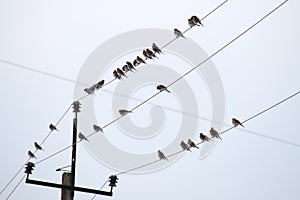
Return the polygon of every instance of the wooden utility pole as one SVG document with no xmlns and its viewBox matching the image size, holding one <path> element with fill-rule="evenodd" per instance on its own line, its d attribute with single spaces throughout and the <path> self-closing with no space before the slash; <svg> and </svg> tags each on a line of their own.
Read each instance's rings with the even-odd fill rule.
<svg viewBox="0 0 300 200">
<path fill-rule="evenodd" d="M 71 168 L 71 172 L 66 172 L 62 174 L 62 184 L 53 183 L 49 182 L 29 179 L 29 174 L 32 174 L 32 169 L 33 171 L 34 164 L 29 162 L 27 164 L 25 174 L 26 172 L 27 176 L 25 182 L 26 183 L 56 188 L 61 188 L 61 200 L 73 200 L 74 198 L 75 191 L 78 191 L 88 193 L 98 194 L 107 196 L 111 196 L 113 195 L 112 190 L 110 192 L 106 191 L 97 190 L 88 188 L 80 187 L 75 186 L 76 163 L 76 159 L 77 137 L 77 113 L 80 112 L 80 105 L 79 101 L 76 101 L 72 103 L 75 115 L 73 119 L 73 124 L 72 145 L 72 149 Z"/>
</svg>

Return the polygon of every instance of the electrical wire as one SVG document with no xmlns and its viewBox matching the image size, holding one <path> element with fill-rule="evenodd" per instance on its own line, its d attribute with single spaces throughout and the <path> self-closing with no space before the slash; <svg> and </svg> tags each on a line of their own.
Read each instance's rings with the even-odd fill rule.
<svg viewBox="0 0 300 200">
<path fill-rule="evenodd" d="M 203 20 L 214 12 L 222 6 L 227 2 L 229 1 L 227 0 L 224 1 L 208 13 L 203 17 L 200 20 L 202 21 Z M 160 48 L 162 50 L 168 46 L 172 43 L 177 39 L 179 38 L 177 37 L 175 37 L 172 39 Z M 114 81 L 118 79 L 116 78 L 115 78 L 111 80 L 105 84 L 103 86 L 101 89 L 106 86 L 113 82 Z M 183 34 L 187 32 L 194 27 L 196 27 L 194 26 L 192 27 L 190 27 L 183 31 Z M 80 98 L 78 99 L 81 100 L 85 98 L 90 95 L 86 95 Z M 145 58 L 146 61 L 149 58 Z"/>
<path fill-rule="evenodd" d="M 254 119 L 264 113 L 271 110 L 276 107 L 287 101 L 292 98 L 296 96 L 300 93 L 300 91 L 299 91 L 295 93 L 282 100 L 275 104 L 256 114 L 243 121 L 242 124 L 246 123 L 251 120 Z M 125 171 L 120 172 L 116 174 L 117 176 L 131 172 L 141 168 L 143 168 L 147 166 L 151 165 L 160 161 L 160 159 L 158 159 L 153 161 L 152 161 L 148 163 L 141 165 Z M 219 133 L 220 135 L 230 131 L 231 130 L 237 128 L 236 126 L 233 126 Z M 167 156 L 165 157 L 169 158 L 173 156 L 181 153 L 185 151 L 183 150 L 181 150 Z M 195 145 L 199 145 L 205 142 L 202 141 L 200 142 Z M 212 139 L 211 137 L 210 139 Z"/>
<path fill-rule="evenodd" d="M 102 190 L 109 180 L 108 178 L 99 189 L 100 190 Z M 96 194 L 90 199 L 93 200 L 96 198 L 97 194 Z"/>
<path fill-rule="evenodd" d="M 2 194 L 13 181 L 18 175 L 22 170 L 25 165 L 25 164 L 29 162 L 30 158 L 29 157 L 26 161 L 13 176 L 3 188 L 0 192 L 0 196 Z M 55 124 L 55 126 L 59 125 L 59 124 L 63 119 L 66 115 L 67 114 L 71 107 L 71 105 L 70 105 L 59 119 Z M 42 141 L 40 145 L 44 144 L 53 131 L 51 130 Z M 13 191 L 15 191 L 17 188 L 16 186 Z M 9 195 L 8 199 L 12 194 L 13 192 Z M 35 153 L 37 152 L 37 148 L 34 152 Z M 25 177 L 24 175 L 23 179 Z"/>
<path fill-rule="evenodd" d="M 7 200 L 8 200 L 15 191 L 19 186 L 22 182 L 23 180 L 26 176 L 25 174 L 19 181 L 13 189 L 9 194 L 6 199 Z"/>
</svg>

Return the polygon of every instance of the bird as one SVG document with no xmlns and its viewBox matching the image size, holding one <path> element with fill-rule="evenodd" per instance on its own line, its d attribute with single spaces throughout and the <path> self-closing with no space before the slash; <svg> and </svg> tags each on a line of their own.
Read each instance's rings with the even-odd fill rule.
<svg viewBox="0 0 300 200">
<path fill-rule="evenodd" d="M 207 142 L 211 140 L 210 138 L 202 133 L 201 132 L 199 136 L 202 141 L 202 142 L 207 141 Z"/>
<path fill-rule="evenodd" d="M 88 94 L 90 95 L 94 93 L 94 91 L 90 88 L 85 88 L 84 91 Z"/>
<path fill-rule="evenodd" d="M 126 76 L 124 77 L 128 78 L 124 72 L 119 68 L 116 69 L 118 74 L 121 76 Z"/>
<path fill-rule="evenodd" d="M 200 26 L 200 25 L 204 26 L 203 25 L 201 21 L 198 17 L 194 15 L 194 16 L 191 17 L 192 22 L 196 25 Z"/>
<path fill-rule="evenodd" d="M 159 47 L 154 43 L 152 43 L 152 50 L 156 53 L 160 54 L 163 53 Z"/>
<path fill-rule="evenodd" d="M 126 73 L 129 71 L 133 71 L 128 67 L 129 66 L 125 64 L 122 68 L 122 70 Z"/>
<path fill-rule="evenodd" d="M 161 161 L 163 159 L 168 161 L 168 159 L 167 158 L 161 150 L 156 151 L 158 152 L 158 156 Z"/>
<path fill-rule="evenodd" d="M 168 92 L 171 93 L 167 88 L 167 87 L 163 85 L 159 85 L 155 88 L 157 88 L 157 90 L 161 91 L 159 92 L 166 91 Z"/>
<path fill-rule="evenodd" d="M 52 131 L 56 130 L 57 132 L 58 130 L 54 124 L 53 126 L 52 122 L 49 126 L 50 130 Z"/>
<path fill-rule="evenodd" d="M 113 72 L 113 77 L 114 75 L 115 79 L 117 79 L 121 80 L 122 78 L 121 77 L 115 69 Z"/>
<path fill-rule="evenodd" d="M 239 125 L 243 127 L 244 128 L 243 124 L 237 119 L 236 118 L 232 118 L 232 123 L 234 126 L 235 127 Z"/>
<path fill-rule="evenodd" d="M 84 140 L 89 141 L 85 136 L 85 135 L 80 132 L 79 131 L 78 137 L 80 140 Z"/>
<path fill-rule="evenodd" d="M 181 141 L 180 145 L 184 151 L 187 150 L 187 151 L 191 151 L 188 145 L 189 144 L 187 144 L 183 141 Z"/>
<path fill-rule="evenodd" d="M 95 87 L 98 91 L 102 86 L 103 88 L 103 86 L 105 82 L 106 81 L 102 80 L 98 82 L 95 86 Z"/>
<path fill-rule="evenodd" d="M 93 127 L 94 131 L 97 132 L 103 132 L 103 129 L 99 126 L 94 124 Z"/>
<path fill-rule="evenodd" d="M 140 63 L 142 63 L 146 64 L 146 63 L 141 57 L 137 56 L 136 60 Z"/>
<path fill-rule="evenodd" d="M 28 153 L 29 158 L 35 158 L 36 160 L 36 157 L 30 150 L 26 153 Z"/>
<path fill-rule="evenodd" d="M 34 145 L 37 150 L 43 150 L 44 151 L 42 147 L 36 142 L 34 142 Z"/>
<path fill-rule="evenodd" d="M 154 58 L 158 58 L 155 54 L 154 52 L 147 48 L 146 51 L 146 52 L 149 56 L 153 58 L 154 56 Z"/>
<path fill-rule="evenodd" d="M 196 25 L 191 18 L 189 19 L 188 20 L 188 24 L 191 28 L 192 27 Z"/>
<path fill-rule="evenodd" d="M 199 147 L 190 139 L 188 139 L 187 144 L 188 144 L 190 148 L 195 148 L 199 149 Z"/>
<path fill-rule="evenodd" d="M 121 116 L 124 116 L 128 114 L 128 113 L 132 113 L 132 111 L 129 111 L 124 109 L 120 109 L 119 112 Z"/>
<path fill-rule="evenodd" d="M 181 37 L 185 38 L 182 33 L 182 32 L 175 28 L 174 31 L 174 35 L 175 33 L 176 38 Z"/>
<path fill-rule="evenodd" d="M 222 139 L 219 135 L 218 131 L 216 131 L 213 127 L 210 129 L 210 133 L 213 139 L 215 137 L 221 139 L 222 141 Z"/>
<path fill-rule="evenodd" d="M 146 59 L 153 59 L 152 56 L 149 55 L 146 50 L 143 50 L 142 54 L 143 54 Z"/>
<path fill-rule="evenodd" d="M 135 66 L 138 66 L 140 64 L 136 58 L 133 62 L 134 67 Z"/>
<path fill-rule="evenodd" d="M 136 70 L 132 63 L 128 61 L 127 60 L 126 65 L 130 68 L 128 69 Z"/>
</svg>

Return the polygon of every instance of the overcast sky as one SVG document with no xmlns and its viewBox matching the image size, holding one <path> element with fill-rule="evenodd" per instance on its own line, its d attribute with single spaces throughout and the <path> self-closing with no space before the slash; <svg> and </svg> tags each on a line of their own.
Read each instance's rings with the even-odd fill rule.
<svg viewBox="0 0 300 200">
<path fill-rule="evenodd" d="M 217 0 L 162 1 L 154 0 L 147 2 L 134 0 L 120 1 L 89 1 L 67 0 L 40 1 L 0 0 L 0 71 L 1 107 L 2 154 L 0 188 L 1 190 L 27 159 L 27 150 L 34 150 L 33 141 L 41 142 L 48 133 L 48 124 L 57 122 L 76 95 L 74 82 L 68 80 L 77 80 L 84 65 L 96 49 L 116 36 L 130 31 L 150 28 L 171 30 L 176 27 L 182 30 L 188 28 L 187 20 L 191 15 L 203 16 L 223 1 Z M 214 199 L 288 199 L 295 200 L 300 198 L 299 184 L 300 178 L 300 135 L 297 127 L 300 116 L 300 96 L 296 97 L 287 102 L 245 124 L 245 130 L 235 129 L 225 134 L 205 159 L 199 160 L 199 150 L 185 153 L 175 161 L 168 164 L 162 160 L 162 168 L 137 174 L 133 173 L 121 175 L 113 197 L 100 197 L 95 198 L 132 199 Z M 225 100 L 218 103 L 225 105 L 224 130 L 234 116 L 242 120 L 246 119 L 299 90 L 300 86 L 299 54 L 300 16 L 298 9 L 300 5 L 299 1 L 289 0 L 285 5 L 230 46 L 215 56 L 211 60 L 217 71 L 223 88 L 218 88 L 225 93 Z M 204 27 L 191 29 L 186 35 L 187 41 L 197 43 L 209 56 L 282 2 L 278 0 L 261 1 L 257 0 L 229 0 L 226 4 L 203 21 Z M 157 149 L 166 147 L 179 133 L 181 119 L 186 116 L 184 108 L 180 103 L 191 98 L 179 99 L 179 94 L 163 94 L 149 102 L 164 107 L 166 119 L 157 133 L 148 138 L 131 137 L 139 133 L 123 133 L 121 122 L 108 127 L 104 137 L 113 145 L 123 151 L 139 155 L 147 153 L 155 153 Z M 120 171 L 108 163 L 99 161 L 89 145 L 80 143 L 77 149 L 77 185 L 92 188 L 99 188 L 110 175 Z M 197 131 L 190 137 L 199 143 L 198 132 L 202 131 L 208 133 L 211 123 L 210 119 L 215 108 L 208 85 L 202 78 L 193 73 L 185 78 L 185 83 L 190 85 L 198 104 Z M 123 83 L 114 81 L 103 91 L 99 91 L 93 98 L 97 124 L 104 125 L 113 120 L 117 111 L 112 102 L 117 85 Z M 68 113 L 58 126 L 60 131 L 52 133 L 43 146 L 45 151 L 36 153 L 38 161 L 69 145 L 71 141 L 72 111 Z M 38 164 L 31 178 L 53 182 L 61 182 L 61 175 L 54 169 L 70 164 L 70 150 Z M 60 198 L 60 190 L 26 184 L 23 182 L 9 199 L 40 199 L 49 200 Z M 161 65 L 182 74 L 192 67 L 180 56 L 170 50 L 151 64 Z M 154 83 L 150 81 L 139 87 L 130 94 L 124 94 L 123 101 L 133 108 L 138 102 L 128 98 L 144 99 L 155 93 Z M 150 113 L 152 104 L 147 104 L 138 109 L 128 117 L 136 126 L 145 127 L 151 123 Z M 142 52 L 133 49 L 125 54 L 117 55 L 109 66 L 102 66 L 104 71 L 98 78 L 108 80 L 112 78 L 111 72 L 117 65 Z M 6 61 L 69 79 L 64 80 L 9 64 Z M 23 175 L 23 169 L 13 183 L 0 195 L 0 199 L 5 199 L 16 183 Z M 111 156 L 113 160 L 118 160 L 125 165 L 127 161 L 98 146 L 99 153 Z M 94 195 L 82 193 L 76 193 L 75 199 L 90 199 Z M 128 76 L 127 84 L 136 77 L 146 72 L 142 70 Z M 154 41 L 160 36 L 144 35 Z M 124 41 L 123 45 L 130 41 Z"/>
</svg>

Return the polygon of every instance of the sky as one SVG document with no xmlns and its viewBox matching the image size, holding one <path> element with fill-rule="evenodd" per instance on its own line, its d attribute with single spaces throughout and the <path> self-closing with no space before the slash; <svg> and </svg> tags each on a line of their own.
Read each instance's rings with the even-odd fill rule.
<svg viewBox="0 0 300 200">
<path fill-rule="evenodd" d="M 188 28 L 187 19 L 193 15 L 203 16 L 222 2 L 214 0 L 164 1 L 155 0 L 148 2 L 133 0 L 119 2 L 107 1 L 74 1 L 0 0 L 0 88 L 2 92 L 1 104 L 2 156 L 0 187 L 1 190 L 27 160 L 27 150 L 34 150 L 33 141 L 41 142 L 49 132 L 48 125 L 57 122 L 70 104 L 82 94 L 85 86 L 73 82 L 82 81 L 89 86 L 99 79 L 111 80 L 113 69 L 128 59 L 141 54 L 142 47 L 133 45 L 157 40 L 161 46 L 167 38 L 172 39 L 172 30 L 176 27 L 182 30 Z M 104 134 L 89 138 L 90 142 L 78 143 L 76 185 L 98 189 L 109 176 L 150 160 L 156 160 L 156 149 L 164 149 L 168 155 L 181 146 L 173 141 L 190 138 L 199 143 L 198 132 L 208 133 L 211 126 L 220 126 L 219 131 L 226 129 L 231 122 L 231 117 L 236 117 L 242 121 L 300 90 L 300 76 L 298 52 L 300 30 L 299 21 L 299 1 L 289 0 L 286 4 L 231 45 L 209 60 L 211 67 L 215 69 L 214 76 L 209 77 L 193 72 L 170 88 L 172 94 L 162 93 L 106 129 Z M 222 141 L 216 142 L 214 146 L 206 146 L 210 151 L 201 159 L 202 145 L 190 152 L 185 152 L 168 162 L 164 161 L 139 171 L 120 175 L 113 197 L 96 196 L 96 199 L 200 199 L 292 199 L 299 199 L 300 138 L 297 129 L 300 99 L 296 97 L 244 124 L 245 128 L 234 129 L 222 135 Z M 103 126 L 118 116 L 118 105 L 133 107 L 156 92 L 155 85 L 159 81 L 167 84 L 219 49 L 282 2 L 275 0 L 260 1 L 256 0 L 246 1 L 229 0 L 226 4 L 203 20 L 204 27 L 196 27 L 187 32 L 184 39 L 175 40 L 158 59 L 134 73 L 128 74 L 128 80 L 115 81 L 92 96 L 82 100 L 82 111 L 79 115 L 79 130 L 88 135 L 92 130 L 93 122 Z M 45 151 L 35 153 L 38 161 L 71 144 L 72 120 L 74 115 L 70 110 L 58 126 L 60 132 L 53 132 L 43 145 Z M 61 173 L 54 169 L 70 164 L 71 151 L 66 151 L 37 165 L 31 179 L 61 183 Z M 60 190 L 26 184 L 24 180 L 9 199 L 60 199 Z M 23 175 L 22 171 L 8 188 L 0 196 L 4 200 Z M 190 120 L 195 132 L 186 132 L 183 128 L 183 120 Z M 222 121 L 217 123 L 210 121 L 215 112 L 224 117 L 224 127 Z M 91 199 L 94 195 L 77 192 L 74 199 Z M 127 35 L 143 33 L 145 37 L 126 40 Z M 100 74 L 87 70 L 91 78 L 82 72 L 90 67 L 90 63 Z M 22 66 L 61 77 L 66 80 L 26 69 Z M 121 151 L 107 149 L 103 144 L 108 144 Z M 184 48 L 191 48 L 187 55 L 180 52 Z M 130 161 L 132 155 L 138 155 L 139 160 Z M 148 127 L 155 122 L 154 133 Z M 164 33 L 150 34 L 152 30 Z M 216 88 L 216 97 L 213 92 L 210 88 Z M 130 121 L 132 127 L 126 127 Z M 203 49 L 198 57 L 198 50 Z M 126 158 L 119 152 L 126 153 Z M 106 185 L 103 190 L 110 190 Z M 198 104 L 194 108 L 192 102 Z M 87 109 L 92 104 L 92 110 Z"/>
</svg>

